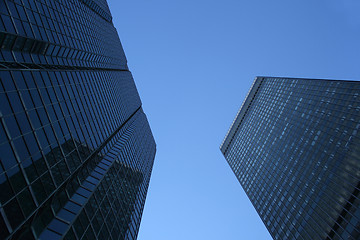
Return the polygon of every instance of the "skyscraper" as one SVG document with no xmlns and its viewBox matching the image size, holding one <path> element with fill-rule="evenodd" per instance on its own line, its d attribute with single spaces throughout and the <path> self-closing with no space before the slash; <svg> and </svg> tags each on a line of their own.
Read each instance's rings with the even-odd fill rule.
<svg viewBox="0 0 360 240">
<path fill-rule="evenodd" d="M 156 149 L 154 140 L 131 74 L 107 4 L 105 0 L 56 0 L 52 1 L 36 0 L 1 0 L 0 5 L 0 171 L 0 239 L 136 239 L 148 186 Z"/>
<path fill-rule="evenodd" d="M 220 148 L 226 159 L 262 220 L 274 239 L 360 239 L 360 127 L 360 82 L 348 81 L 285 78 L 257 77 L 252 86 Z"/>
</svg>

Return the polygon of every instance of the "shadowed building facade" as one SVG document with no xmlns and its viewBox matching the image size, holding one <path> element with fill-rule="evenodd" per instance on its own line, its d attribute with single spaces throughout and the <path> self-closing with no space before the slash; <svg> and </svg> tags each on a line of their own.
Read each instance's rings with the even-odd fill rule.
<svg viewBox="0 0 360 240">
<path fill-rule="evenodd" d="M 0 210 L 0 239 L 136 239 L 139 227 L 156 150 L 156 145 L 131 74 L 106 1 L 102 0 L 56 0 L 52 1 L 22 0 L 18 1 L 0 0 L 0 7 Z"/>
<path fill-rule="evenodd" d="M 259 215 L 274 239 L 338 239 L 355 240 L 360 239 L 360 128 L 360 82 L 348 81 L 262 77 L 257 77 L 239 111 L 220 148 L 223 154 Z"/>
</svg>

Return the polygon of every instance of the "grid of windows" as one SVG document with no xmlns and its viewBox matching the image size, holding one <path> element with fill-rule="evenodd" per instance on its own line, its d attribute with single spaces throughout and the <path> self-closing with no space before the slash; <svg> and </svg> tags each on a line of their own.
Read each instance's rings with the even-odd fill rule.
<svg viewBox="0 0 360 240">
<path fill-rule="evenodd" d="M 256 78 L 257 83 L 251 98 L 245 100 L 247 109 L 236 117 L 242 119 L 241 123 L 230 127 L 237 130 L 227 135 L 226 140 L 221 149 L 228 162 L 259 214 L 274 239 L 357 239 L 360 235 L 360 217 L 359 213 L 360 197 L 360 151 L 359 147 L 360 139 L 360 82 L 299 79 L 273 78 Z"/>
<path fill-rule="evenodd" d="M 115 28 L 110 21 L 105 20 L 99 12 L 101 10 L 104 14 L 109 15 L 110 13 L 107 6 L 106 1 L 90 1 L 68 0 L 47 1 L 37 0 L 33 1 L 27 0 L 12 1 L 8 0 L 2 0 L 0 11 L 0 42 L 2 49 L 0 56 L 0 62 L 12 62 L 57 65 L 80 66 L 106 68 L 127 69 L 126 59 Z M 99 10 L 94 12 L 93 8 L 89 8 L 95 4 Z M 7 51 L 3 49 L 12 49 L 16 51 Z M 37 52 L 33 50 L 39 48 Z"/>
<path fill-rule="evenodd" d="M 152 142 L 150 131 L 142 112 L 138 112 L 130 124 L 122 128 L 122 132 L 117 134 L 119 137 L 112 145 L 110 149 L 101 160 L 87 178 L 83 181 L 67 203 L 65 203 L 63 208 L 58 211 L 56 216 L 48 226 L 46 230 L 42 232 L 40 238 L 60 239 L 64 234 L 66 239 L 74 239 L 74 233 L 80 240 L 86 237 L 104 239 L 125 239 L 127 233 L 131 238 L 135 238 L 142 210 L 141 207 L 146 195 L 147 184 L 152 163 L 149 159 L 153 158 L 155 153 L 154 148 L 143 148 L 143 146 L 151 146 Z M 136 221 L 131 222 L 131 218 L 136 218 Z M 80 217 L 75 218 L 78 213 Z M 131 223 L 138 224 L 133 226 Z"/>
<path fill-rule="evenodd" d="M 0 239 L 87 239 L 136 239 L 150 177 L 156 146 L 131 74 L 128 70 L 125 56 L 110 14 L 106 0 L 58 0 L 52 1 L 34 0 L 0 0 L 0 180 Z"/>
</svg>

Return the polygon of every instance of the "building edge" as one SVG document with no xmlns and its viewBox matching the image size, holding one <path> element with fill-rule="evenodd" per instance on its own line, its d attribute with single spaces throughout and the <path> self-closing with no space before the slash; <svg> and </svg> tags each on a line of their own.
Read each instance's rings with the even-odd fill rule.
<svg viewBox="0 0 360 240">
<path fill-rule="evenodd" d="M 238 129 L 250 106 L 260 86 L 264 77 L 260 77 L 256 76 L 254 80 L 245 98 L 245 99 L 239 109 L 223 141 L 220 146 L 220 148 L 221 152 L 225 155 L 226 152 L 230 145 L 231 145 L 233 138 L 238 130 Z M 237 126 L 236 128 L 233 126 Z"/>
</svg>

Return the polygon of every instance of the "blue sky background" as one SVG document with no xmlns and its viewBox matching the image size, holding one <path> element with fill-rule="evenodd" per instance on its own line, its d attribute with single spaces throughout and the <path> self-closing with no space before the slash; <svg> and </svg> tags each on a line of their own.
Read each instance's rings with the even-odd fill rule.
<svg viewBox="0 0 360 240">
<path fill-rule="evenodd" d="M 245 1 L 235 0 L 184 0 L 180 1 L 158 0 L 108 0 L 115 24 L 127 56 L 129 67 L 134 77 L 157 144 L 157 153 L 138 238 L 142 240 L 227 239 L 265 240 L 271 238 L 221 153 L 219 147 L 255 76 L 278 76 L 360 80 L 360 0 L 298 0 L 288 1 L 249 0 Z"/>
</svg>

